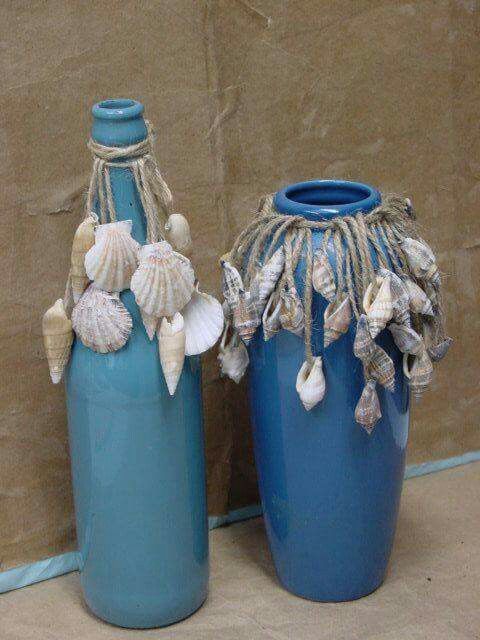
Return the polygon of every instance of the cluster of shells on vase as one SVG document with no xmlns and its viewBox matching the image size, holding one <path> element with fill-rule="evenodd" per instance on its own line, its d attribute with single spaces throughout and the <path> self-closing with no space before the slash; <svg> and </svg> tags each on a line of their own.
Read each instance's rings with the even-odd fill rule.
<svg viewBox="0 0 480 640">
<path fill-rule="evenodd" d="M 190 260 L 176 249 L 189 253 L 191 240 L 188 222 L 181 214 L 170 214 L 165 227 L 165 236 L 169 239 L 141 246 L 131 235 L 132 221 L 122 221 L 99 224 L 96 214 L 89 214 L 78 227 L 73 240 L 70 277 L 74 305 L 70 320 L 67 315 L 64 301 L 59 300 L 44 315 L 42 327 L 47 358 L 53 383 L 59 382 L 68 361 L 74 333 L 85 346 L 98 353 L 106 354 L 114 352 L 125 346 L 131 334 L 133 325 L 132 317 L 120 298 L 121 292 L 130 289 L 140 310 L 146 334 L 150 340 L 158 339 L 158 355 L 169 394 L 174 396 L 183 368 L 185 357 L 199 355 L 213 346 L 221 336 L 224 325 L 223 308 L 214 297 L 200 290 Z"/>
</svg>

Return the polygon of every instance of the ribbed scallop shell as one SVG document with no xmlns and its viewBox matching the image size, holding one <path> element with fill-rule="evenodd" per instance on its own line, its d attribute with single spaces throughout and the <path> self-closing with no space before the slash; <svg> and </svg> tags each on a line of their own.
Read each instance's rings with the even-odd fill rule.
<svg viewBox="0 0 480 640">
<path fill-rule="evenodd" d="M 137 266 L 137 253 L 140 245 L 131 237 L 132 221 L 128 220 L 99 225 L 95 232 L 95 243 L 85 255 L 85 268 L 87 275 L 97 286 L 105 291 L 114 292 L 120 292 L 129 287 L 132 275 Z"/>
<path fill-rule="evenodd" d="M 221 335 L 224 327 L 224 316 L 222 306 L 214 297 L 205 293 L 201 292 L 197 289 L 194 291 L 191 299 L 182 311 L 186 339 L 185 352 L 187 356 L 197 355 L 202 353 L 213 347 Z"/>
<path fill-rule="evenodd" d="M 306 360 L 303 364 L 298 373 L 296 381 L 296 390 L 305 409 L 309 411 L 315 407 L 323 398 L 325 394 L 326 385 L 322 365 L 322 358 L 320 356 L 313 358 L 313 363 L 311 366 Z"/>
<path fill-rule="evenodd" d="M 177 311 L 170 322 L 168 318 L 163 318 L 158 333 L 158 337 L 159 355 L 163 373 L 170 396 L 174 396 L 183 368 L 185 357 L 185 341 L 186 341 L 183 316 Z"/>
<path fill-rule="evenodd" d="M 394 341 L 399 350 L 403 353 L 408 353 L 413 355 L 419 352 L 424 346 L 423 340 L 414 329 L 406 325 L 397 324 L 392 322 L 388 326 Z"/>
<path fill-rule="evenodd" d="M 327 305 L 324 314 L 324 348 L 328 347 L 331 343 L 347 332 L 349 328 L 351 319 L 351 307 L 349 298 L 345 297 L 344 299 L 335 299 Z"/>
<path fill-rule="evenodd" d="M 139 265 L 132 277 L 130 287 L 140 308 L 148 315 L 159 317 L 170 317 L 183 308 L 190 300 L 194 289 L 195 278 L 193 269 L 189 260 L 173 250 L 170 244 L 165 241 L 143 246 L 139 252 Z"/>
<path fill-rule="evenodd" d="M 169 216 L 165 225 L 165 229 L 169 243 L 179 252 L 184 255 L 189 255 L 192 246 L 192 242 L 189 224 L 186 218 L 182 214 L 174 213 Z"/>
<path fill-rule="evenodd" d="M 132 328 L 132 319 L 126 308 L 120 300 L 118 294 L 107 292 L 99 288 L 94 284 L 90 284 L 72 311 L 72 323 L 75 333 L 85 346 L 99 353 L 113 352 L 123 347 L 129 338 Z"/>
<path fill-rule="evenodd" d="M 370 436 L 376 423 L 382 417 L 378 395 L 376 391 L 376 381 L 371 379 L 367 381 L 361 395 L 356 407 L 354 416 L 357 423 L 361 425 Z"/>
<path fill-rule="evenodd" d="M 253 337 L 256 329 L 260 325 L 260 320 L 255 303 L 252 299 L 249 292 L 240 291 L 238 300 L 233 308 L 233 325 L 235 330 L 247 346 Z"/>
<path fill-rule="evenodd" d="M 227 342 L 228 325 L 224 331 L 219 349 L 218 360 L 220 364 L 221 375 L 228 377 L 238 384 L 242 378 L 248 366 L 249 362 L 248 352 L 244 344 L 240 339 L 238 335 L 234 333 L 229 341 Z"/>
<path fill-rule="evenodd" d="M 395 373 L 393 361 L 383 349 L 379 346 L 375 344 L 375 351 L 367 366 L 368 372 L 371 378 L 375 379 L 379 383 L 390 391 L 394 392 L 395 384 Z"/>
<path fill-rule="evenodd" d="M 324 296 L 328 300 L 332 302 L 335 296 L 336 286 L 333 271 L 326 253 L 322 248 L 315 251 L 313 262 L 312 277 L 312 283 L 315 290 L 317 292 Z"/>
<path fill-rule="evenodd" d="M 60 382 L 66 365 L 69 359 L 71 347 L 73 340 L 72 324 L 65 311 L 63 300 L 59 299 L 45 313 L 42 320 L 42 331 L 45 351 L 49 367 L 51 379 L 54 384 Z"/>
<path fill-rule="evenodd" d="M 73 238 L 71 256 L 71 268 L 70 273 L 73 299 L 76 304 L 85 290 L 89 283 L 89 278 L 86 273 L 85 266 L 85 256 L 95 243 L 95 226 L 98 220 L 95 215 L 90 215 L 82 221 L 78 227 Z"/>
</svg>

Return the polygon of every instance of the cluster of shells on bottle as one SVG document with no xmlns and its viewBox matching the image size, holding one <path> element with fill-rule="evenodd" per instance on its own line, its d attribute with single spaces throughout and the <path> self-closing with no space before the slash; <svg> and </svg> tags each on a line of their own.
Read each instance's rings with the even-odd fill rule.
<svg viewBox="0 0 480 640">
<path fill-rule="evenodd" d="M 132 317 L 120 297 L 121 292 L 130 289 L 140 310 L 145 331 L 149 339 L 158 341 L 158 356 L 169 393 L 174 396 L 183 368 L 185 357 L 199 355 L 213 346 L 221 336 L 224 325 L 222 305 L 212 296 L 199 290 L 191 262 L 184 254 L 190 252 L 191 240 L 188 222 L 181 214 L 170 214 L 165 227 L 165 239 L 142 246 L 132 237 L 132 220 L 112 222 L 99 225 L 97 216 L 92 213 L 78 227 L 72 244 L 70 279 L 74 306 L 70 319 L 67 315 L 66 305 L 61 298 L 45 313 L 42 326 L 46 353 L 53 383 L 60 381 L 69 357 L 74 335 L 88 348 L 100 354 L 108 354 L 123 348 L 128 342 L 133 326 Z"/>
<path fill-rule="evenodd" d="M 354 335 L 353 352 L 362 362 L 365 376 L 365 385 L 355 408 L 355 420 L 370 434 L 378 420 L 382 417 L 377 384 L 391 392 L 395 390 L 395 370 L 393 360 L 375 340 L 385 328 L 391 333 L 394 342 L 403 355 L 403 368 L 411 390 L 415 396 L 420 396 L 432 380 L 433 369 L 432 362 L 441 359 L 446 353 L 452 340 L 437 330 L 439 323 L 437 313 L 440 279 L 433 252 L 424 241 L 405 237 L 401 244 L 408 266 L 399 273 L 385 268 L 377 268 L 374 279 L 366 287 L 362 297 Z M 241 273 L 232 263 L 228 253 L 222 258 L 224 309 L 226 323 L 218 357 L 222 373 L 238 383 L 248 367 L 249 359 L 247 347 L 258 327 L 262 326 L 265 342 L 282 329 L 300 336 L 304 334 L 305 316 L 302 302 L 294 284 L 288 284 L 288 278 L 284 278 L 285 260 L 284 248 L 280 246 L 257 270 L 247 291 Z M 314 251 L 312 269 L 312 286 L 314 291 L 326 299 L 323 327 L 324 350 L 348 332 L 352 319 L 352 304 L 348 294 L 338 289 L 334 273 L 325 247 Z M 324 400 L 326 383 L 322 365 L 325 354 L 316 354 L 305 360 L 298 373 L 295 386 L 300 400 L 308 412 Z"/>
</svg>

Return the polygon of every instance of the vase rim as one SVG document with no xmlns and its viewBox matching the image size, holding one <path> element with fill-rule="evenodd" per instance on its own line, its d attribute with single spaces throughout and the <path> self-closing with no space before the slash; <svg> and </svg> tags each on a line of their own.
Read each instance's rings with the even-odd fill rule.
<svg viewBox="0 0 480 640">
<path fill-rule="evenodd" d="M 143 114 L 144 110 L 143 104 L 135 100 L 126 98 L 121 98 L 117 99 L 105 99 L 93 105 L 92 110 L 92 114 L 96 119 L 105 120 L 127 120 L 139 117 Z"/>
<path fill-rule="evenodd" d="M 381 203 L 381 196 L 379 191 L 373 187 L 365 183 L 343 180 L 323 179 L 300 182 L 292 184 L 278 191 L 274 197 L 274 206 L 281 213 L 293 215 L 300 215 L 308 219 L 314 220 L 327 219 L 339 216 L 352 214 L 361 211 L 368 212 Z"/>
</svg>

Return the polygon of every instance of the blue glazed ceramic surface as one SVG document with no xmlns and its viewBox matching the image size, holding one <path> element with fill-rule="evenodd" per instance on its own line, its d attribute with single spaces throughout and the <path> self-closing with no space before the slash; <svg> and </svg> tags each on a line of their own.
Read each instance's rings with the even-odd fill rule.
<svg viewBox="0 0 480 640">
<path fill-rule="evenodd" d="M 75 339 L 66 379 L 72 469 L 82 585 L 86 601 L 93 612 L 109 622 L 123 627 L 144 628 L 167 625 L 188 616 L 202 604 L 207 594 L 208 570 L 208 544 L 203 437 L 200 359 L 187 357 L 177 390 L 173 399 L 168 393 L 159 362 L 157 341 L 148 341 L 132 292 L 126 290 L 120 296 L 133 318 L 133 331 L 125 347 L 112 354 L 96 354 Z M 107 101 L 94 106 L 93 136 L 98 142 L 109 145 L 126 145 L 143 139 L 146 134 L 142 105 L 133 101 Z M 133 236 L 144 245 L 146 229 L 142 207 L 129 170 L 112 168 L 111 178 L 118 220 L 133 220 Z"/>
<path fill-rule="evenodd" d="M 257 331 L 250 350 L 250 392 L 256 462 L 267 533 L 278 577 L 286 589 L 305 598 L 322 601 L 340 601 L 356 599 L 375 590 L 383 582 L 393 542 L 403 478 L 408 430 L 408 389 L 402 373 L 401 355 L 394 345 L 388 331 L 383 331 L 376 340 L 393 358 L 396 371 L 396 389 L 394 393 L 378 388 L 383 416 L 370 436 L 354 421 L 354 410 L 364 384 L 362 365 L 353 354 L 354 321 L 347 334 L 323 351 L 323 317 L 326 301 L 314 292 L 313 311 L 313 355 L 323 355 L 327 390 L 324 400 L 310 412 L 305 411 L 295 389 L 296 376 L 304 360 L 303 339 L 284 330 L 265 343 L 261 331 Z M 319 219 L 371 210 L 380 200 L 379 192 L 366 185 L 340 181 L 315 181 L 293 185 L 277 193 L 274 203 L 280 212 Z M 303 294 L 304 261 L 296 271 L 297 289 Z M 314 232 L 314 248 L 320 247 L 322 232 Z M 329 247 L 333 264 L 333 249 Z"/>
</svg>

